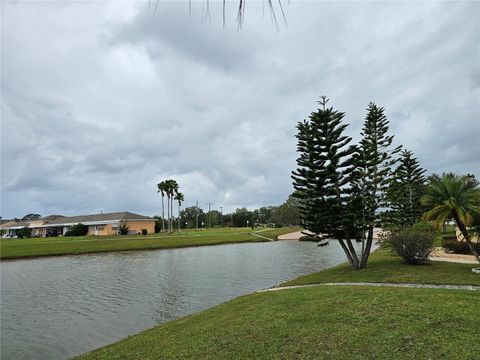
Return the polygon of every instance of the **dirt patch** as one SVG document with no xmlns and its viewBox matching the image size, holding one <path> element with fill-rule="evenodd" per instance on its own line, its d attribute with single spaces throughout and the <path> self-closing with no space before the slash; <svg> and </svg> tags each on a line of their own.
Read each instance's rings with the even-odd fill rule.
<svg viewBox="0 0 480 360">
<path fill-rule="evenodd" d="M 430 260 L 435 261 L 439 261 L 459 263 L 470 264 L 478 264 L 478 263 L 473 255 L 453 254 L 446 253 L 443 248 L 435 248 L 432 252 L 431 257 L 430 255 Z"/>
</svg>

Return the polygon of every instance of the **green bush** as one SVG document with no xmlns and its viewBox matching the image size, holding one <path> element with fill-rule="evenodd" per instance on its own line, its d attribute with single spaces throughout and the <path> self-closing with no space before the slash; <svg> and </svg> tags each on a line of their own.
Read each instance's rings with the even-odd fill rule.
<svg viewBox="0 0 480 360">
<path fill-rule="evenodd" d="M 423 224 L 416 224 L 411 227 L 406 228 L 392 229 L 386 236 L 386 242 L 391 248 L 393 253 L 394 253 L 401 257 L 409 264 L 415 265 L 427 263 L 432 250 L 435 236 L 434 232 L 430 225 L 421 223 Z"/>
<path fill-rule="evenodd" d="M 88 231 L 88 226 L 81 223 L 74 225 L 63 235 L 66 236 L 83 236 L 87 235 Z"/>
<path fill-rule="evenodd" d="M 141 229 L 142 236 L 143 234 L 144 236 L 147 235 L 148 232 L 147 229 Z"/>
<path fill-rule="evenodd" d="M 129 227 L 126 223 L 122 223 L 119 228 L 120 235 L 127 235 L 128 233 Z"/>
<path fill-rule="evenodd" d="M 469 248 L 467 243 L 464 241 L 458 241 L 456 236 L 448 235 L 449 236 L 444 236 L 442 239 L 442 247 L 448 252 L 458 254 L 471 254 L 470 248 Z M 473 247 L 478 251 L 476 252 L 480 252 L 480 243 L 472 243 Z"/>
<path fill-rule="evenodd" d="M 159 233 L 162 229 L 162 221 L 158 219 L 155 222 L 155 233 Z"/>
<path fill-rule="evenodd" d="M 27 227 L 23 227 L 23 228 L 16 231 L 16 236 L 17 234 L 18 238 L 30 238 L 31 236 L 31 229 Z"/>
</svg>

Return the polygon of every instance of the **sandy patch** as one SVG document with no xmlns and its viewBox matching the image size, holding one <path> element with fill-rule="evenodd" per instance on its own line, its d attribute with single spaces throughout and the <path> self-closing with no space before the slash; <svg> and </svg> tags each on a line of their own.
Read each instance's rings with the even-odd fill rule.
<svg viewBox="0 0 480 360">
<path fill-rule="evenodd" d="M 478 264 L 478 263 L 473 255 L 455 254 L 450 254 L 445 252 L 443 248 L 435 248 L 432 252 L 431 257 L 430 255 L 430 260 L 435 261 L 439 261 L 459 263 L 470 264 Z"/>
</svg>

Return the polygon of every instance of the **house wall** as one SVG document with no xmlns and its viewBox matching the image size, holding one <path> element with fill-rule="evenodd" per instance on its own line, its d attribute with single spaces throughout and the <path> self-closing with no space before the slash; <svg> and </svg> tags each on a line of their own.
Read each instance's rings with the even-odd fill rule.
<svg viewBox="0 0 480 360">
<path fill-rule="evenodd" d="M 129 227 L 129 233 L 141 233 L 141 229 L 146 229 L 149 235 L 155 233 L 155 220 L 143 220 L 141 221 L 128 221 L 126 222 Z"/>
<path fill-rule="evenodd" d="M 101 236 L 112 235 L 116 235 L 116 231 L 112 230 L 112 225 L 110 224 L 103 224 L 101 225 L 89 225 L 88 227 L 88 231 L 87 235 L 96 235 Z"/>
</svg>

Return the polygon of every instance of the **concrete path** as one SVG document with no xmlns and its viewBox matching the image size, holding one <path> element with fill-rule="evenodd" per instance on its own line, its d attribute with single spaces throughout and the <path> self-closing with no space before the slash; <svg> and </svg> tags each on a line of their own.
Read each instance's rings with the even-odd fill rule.
<svg viewBox="0 0 480 360">
<path fill-rule="evenodd" d="M 267 292 L 284 290 L 291 289 L 311 287 L 320 286 L 363 286 L 386 287 L 415 288 L 443 289 L 463 290 L 476 291 L 480 291 L 480 286 L 464 285 L 441 285 L 427 284 L 405 283 L 380 283 L 358 282 L 337 282 L 333 283 L 328 283 L 312 284 L 300 285 L 281 287 L 277 287 L 261 290 L 257 292 Z"/>
<path fill-rule="evenodd" d="M 250 234 L 259 238 L 265 239 L 271 241 L 275 241 L 274 239 L 261 235 L 257 234 L 256 232 L 254 232 L 250 233 Z"/>
</svg>

